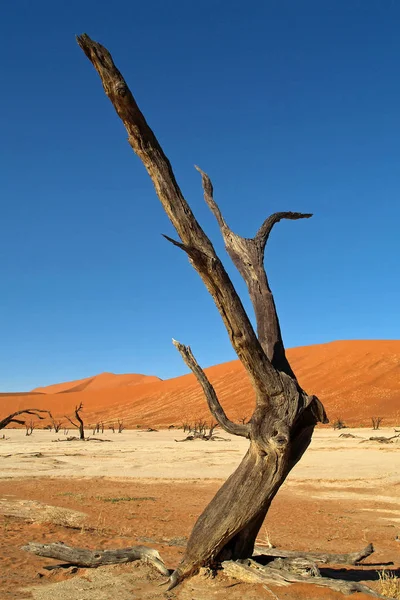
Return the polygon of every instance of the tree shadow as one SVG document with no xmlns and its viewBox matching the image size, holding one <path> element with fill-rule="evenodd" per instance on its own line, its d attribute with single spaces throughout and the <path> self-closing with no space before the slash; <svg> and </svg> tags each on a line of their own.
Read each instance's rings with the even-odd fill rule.
<svg viewBox="0 0 400 600">
<path fill-rule="evenodd" d="M 383 570 L 383 568 L 376 569 L 364 568 L 360 564 L 360 568 L 324 568 L 326 567 L 319 568 L 321 576 L 335 579 L 339 579 L 347 581 L 353 581 L 357 582 L 364 581 L 378 581 Z M 391 573 L 398 577 L 400 576 L 400 569 L 390 569 Z M 365 565 L 371 568 L 372 565 Z M 383 566 L 381 563 L 379 567 Z"/>
</svg>

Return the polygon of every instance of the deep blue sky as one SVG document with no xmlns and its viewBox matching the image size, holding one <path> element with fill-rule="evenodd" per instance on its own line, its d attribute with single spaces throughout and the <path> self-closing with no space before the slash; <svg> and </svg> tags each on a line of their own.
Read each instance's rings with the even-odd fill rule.
<svg viewBox="0 0 400 600">
<path fill-rule="evenodd" d="M 272 233 L 267 254 L 268 271 L 280 314 L 285 343 L 289 347 L 344 339 L 399 338 L 400 174 L 400 3 L 363 0 L 308 1 L 156 0 L 85 1 L 15 0 L 4 3 L 0 13 L 0 44 L 2 60 L 2 86 L 0 119 L 1 201 L 0 390 L 21 390 L 105 371 L 154 373 L 165 379 L 187 371 L 171 342 L 172 336 L 190 345 L 203 367 L 235 358 L 216 308 L 184 255 L 160 236 L 174 233 L 145 171 L 127 143 L 125 131 L 104 94 L 97 74 L 75 42 L 75 34 L 86 32 L 109 49 L 171 161 L 184 193 L 219 252 L 224 253 L 218 229 L 203 200 L 200 179 L 192 165 L 199 164 L 213 179 L 216 198 L 231 228 L 250 237 L 269 213 L 279 210 L 314 212 L 312 220 L 280 223 Z M 249 309 L 244 285 L 224 254 L 231 275 Z"/>
</svg>

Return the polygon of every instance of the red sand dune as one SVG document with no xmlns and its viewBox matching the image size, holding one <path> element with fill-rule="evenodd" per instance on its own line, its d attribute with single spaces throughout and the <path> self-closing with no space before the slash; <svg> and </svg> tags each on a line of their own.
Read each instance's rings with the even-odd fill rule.
<svg viewBox="0 0 400 600">
<path fill-rule="evenodd" d="M 130 386 L 151 381 L 162 381 L 157 377 L 138 374 L 115 374 L 105 372 L 95 376 L 79 380 L 61 383 L 48 386 L 35 388 L 32 392 L 35 392 L 49 394 L 76 392 L 90 389 L 91 390 L 98 389 L 113 388 L 128 385 Z"/>
<path fill-rule="evenodd" d="M 288 349 L 288 357 L 301 385 L 310 393 L 316 394 L 323 401 L 331 421 L 340 416 L 349 426 L 370 425 L 371 416 L 383 416 L 385 425 L 400 425 L 400 340 L 375 341 L 341 341 L 318 345 Z M 88 425 L 100 421 L 110 423 L 122 417 L 127 427 L 180 425 L 184 420 L 191 421 L 196 418 L 210 418 L 207 406 L 199 385 L 192 374 L 164 381 L 141 375 L 115 375 L 105 373 L 88 379 L 39 388 L 28 394 L 0 394 L 0 417 L 13 411 L 30 406 L 49 409 L 56 416 L 71 415 L 75 406 L 82 401 L 84 407 L 83 418 Z M 251 386 L 240 362 L 233 361 L 205 369 L 228 415 L 235 420 L 251 415 L 254 400 Z"/>
</svg>

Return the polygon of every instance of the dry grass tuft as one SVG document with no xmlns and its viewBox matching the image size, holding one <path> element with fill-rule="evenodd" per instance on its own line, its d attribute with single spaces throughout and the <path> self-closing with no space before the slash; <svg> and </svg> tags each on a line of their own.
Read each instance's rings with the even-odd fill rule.
<svg viewBox="0 0 400 600">
<path fill-rule="evenodd" d="M 80 514 L 80 513 L 59 507 L 48 506 L 43 512 L 36 520 L 39 522 L 47 522 L 66 527 L 76 529 L 80 529 L 82 525 L 86 518 L 86 515 Z"/>
<path fill-rule="evenodd" d="M 394 573 L 389 571 L 384 570 L 379 573 L 380 590 L 379 590 L 382 595 L 395 600 L 400 600 L 400 579 Z"/>
</svg>

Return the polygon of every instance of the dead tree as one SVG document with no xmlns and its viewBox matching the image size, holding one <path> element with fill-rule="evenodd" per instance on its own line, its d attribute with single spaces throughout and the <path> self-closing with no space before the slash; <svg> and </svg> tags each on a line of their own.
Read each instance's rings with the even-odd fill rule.
<svg viewBox="0 0 400 600">
<path fill-rule="evenodd" d="M 118 433 L 122 433 L 122 432 L 125 428 L 124 423 L 123 425 L 123 420 L 119 420 L 118 418 Z"/>
<path fill-rule="evenodd" d="M 258 532 L 274 497 L 290 471 L 299 460 L 309 445 L 316 423 L 328 423 L 324 407 L 316 396 L 308 395 L 300 386 L 287 359 L 275 305 L 264 266 L 265 247 L 273 226 L 283 219 L 295 220 L 309 218 L 310 214 L 287 212 L 275 213 L 264 221 L 254 238 L 244 238 L 231 231 L 213 197 L 213 188 L 209 177 L 199 168 L 206 202 L 218 221 L 227 251 L 246 282 L 255 313 L 257 328 L 256 333 L 237 293 L 211 242 L 195 218 L 176 181 L 171 165 L 146 121 L 124 79 L 114 64 L 109 51 L 83 34 L 78 39 L 78 43 L 99 74 L 105 91 L 128 132 L 128 141 L 145 166 L 153 182 L 158 196 L 181 241 L 165 237 L 186 253 L 214 300 L 228 332 L 232 345 L 248 374 L 255 392 L 256 406 L 250 421 L 245 424 L 237 424 L 228 419 L 207 376 L 198 364 L 189 347 L 174 342 L 186 363 L 196 376 L 203 390 L 213 417 L 226 432 L 249 439 L 249 448 L 240 465 L 224 484 L 199 518 L 194 527 L 181 562 L 170 578 L 169 590 L 204 565 L 251 557 Z"/>
<path fill-rule="evenodd" d="M 373 430 L 379 430 L 381 422 L 382 422 L 383 418 L 381 417 L 371 417 L 372 424 L 373 428 Z"/>
<path fill-rule="evenodd" d="M 211 421 L 208 428 L 205 421 L 199 421 L 194 424 L 193 428 L 189 425 L 185 425 L 187 429 L 183 429 L 188 431 L 188 436 L 182 440 L 174 440 L 177 442 L 181 442 L 197 440 L 211 441 L 219 439 L 223 440 L 223 438 L 218 438 L 214 434 L 214 430 L 219 426 L 218 423 Z M 207 433 L 207 428 L 209 429 Z"/>
<path fill-rule="evenodd" d="M 83 406 L 81 401 L 80 405 L 75 407 L 75 416 L 78 422 L 78 423 L 74 422 L 71 418 L 66 415 L 65 416 L 65 417 L 72 425 L 78 429 L 79 429 L 80 436 L 80 440 L 84 440 L 85 438 L 84 427 L 84 423 L 79 413 L 83 410 Z"/>
<path fill-rule="evenodd" d="M 33 432 L 36 427 L 36 423 L 35 423 L 32 418 L 29 422 L 30 423 L 25 422 L 26 434 L 26 436 L 28 436 L 32 435 Z"/>
<path fill-rule="evenodd" d="M 0 430 L 4 428 L 11 423 L 16 423 L 22 425 L 26 425 L 25 420 L 14 418 L 23 414 L 32 415 L 36 417 L 42 421 L 45 417 L 39 413 L 46 413 L 51 419 L 51 413 L 47 410 L 32 408 L 29 409 L 26 409 L 14 412 L 6 417 L 0 421 Z"/>
<path fill-rule="evenodd" d="M 63 424 L 62 421 L 52 418 L 52 425 L 54 429 L 55 433 L 58 433 L 60 430 Z"/>
</svg>

